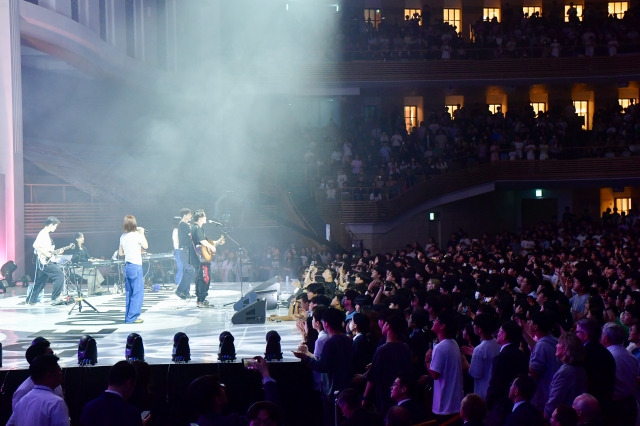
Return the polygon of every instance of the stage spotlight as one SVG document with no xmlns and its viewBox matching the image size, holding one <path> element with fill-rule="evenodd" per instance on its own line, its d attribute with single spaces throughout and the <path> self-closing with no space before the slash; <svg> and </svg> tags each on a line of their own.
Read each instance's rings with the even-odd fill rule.
<svg viewBox="0 0 640 426">
<path fill-rule="evenodd" d="M 144 349 L 142 337 L 136 333 L 131 333 L 127 338 L 126 344 L 125 355 L 127 361 L 133 362 L 139 360 L 144 362 Z"/>
<path fill-rule="evenodd" d="M 219 346 L 218 361 L 229 362 L 236 360 L 236 354 L 233 335 L 229 331 L 224 331 L 220 334 L 219 339 L 220 344 Z"/>
<path fill-rule="evenodd" d="M 271 330 L 266 334 L 266 338 L 265 361 L 273 361 L 282 360 L 283 356 L 280 342 L 281 338 L 277 331 Z"/>
<path fill-rule="evenodd" d="M 183 332 L 179 332 L 175 334 L 172 355 L 172 361 L 178 363 L 188 363 L 190 360 L 190 352 L 189 339 L 187 335 Z"/>
<path fill-rule="evenodd" d="M 17 268 L 17 264 L 16 266 L 15 262 L 10 260 L 4 264 L 0 267 L 0 273 L 6 280 L 8 284 L 8 286 L 13 286 L 14 284 L 12 275 L 15 271 Z"/>
<path fill-rule="evenodd" d="M 89 335 L 85 335 L 79 340 L 78 349 L 78 364 L 82 366 L 93 365 L 97 364 L 97 347 L 95 339 Z"/>
</svg>

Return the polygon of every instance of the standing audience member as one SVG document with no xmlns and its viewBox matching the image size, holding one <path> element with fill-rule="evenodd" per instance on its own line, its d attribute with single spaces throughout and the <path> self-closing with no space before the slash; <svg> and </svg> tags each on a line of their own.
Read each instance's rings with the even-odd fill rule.
<svg viewBox="0 0 640 426">
<path fill-rule="evenodd" d="M 327 380 L 326 387 L 322 391 L 322 399 L 325 425 L 333 423 L 334 403 L 334 394 L 350 386 L 352 375 L 352 340 L 343 333 L 345 314 L 334 308 L 328 308 L 323 315 L 322 324 L 329 337 L 324 344 L 320 358 L 311 357 L 305 345 L 301 345 L 298 351 L 294 352 L 295 356 L 301 359 L 315 371 L 327 373 Z"/>
<path fill-rule="evenodd" d="M 440 342 L 427 352 L 425 359 L 426 367 L 429 374 L 434 380 L 432 410 L 437 420 L 441 422 L 447 421 L 459 413 L 461 402 L 464 396 L 462 364 L 460 348 L 454 338 L 457 332 L 456 318 L 449 312 L 445 311 L 439 314 L 432 328 Z"/>
<path fill-rule="evenodd" d="M 492 373 L 487 392 L 487 404 L 489 411 L 490 424 L 500 425 L 504 423 L 507 415 L 511 412 L 512 404 L 509 398 L 509 389 L 514 379 L 520 374 L 527 374 L 528 368 L 529 358 L 524 352 L 520 350 L 519 345 L 522 339 L 522 328 L 514 321 L 510 320 L 503 323 L 498 332 L 497 341 L 501 346 L 500 352 L 494 359 L 492 367 Z"/>
<path fill-rule="evenodd" d="M 108 376 L 108 386 L 104 393 L 97 398 L 87 403 L 84 407 L 81 415 L 80 424 L 84 426 L 132 426 L 146 424 L 150 419 L 150 415 L 147 415 L 143 421 L 136 407 L 127 402 L 132 395 L 136 384 L 136 370 L 134 366 L 127 361 L 120 361 L 111 367 Z"/>
<path fill-rule="evenodd" d="M 472 349 L 472 355 L 468 373 L 474 380 L 474 392 L 482 398 L 486 400 L 489 383 L 491 377 L 493 360 L 500 352 L 500 346 L 492 334 L 495 328 L 493 317 L 489 314 L 478 314 L 474 320 L 474 332 L 480 335 L 481 341 L 479 345 Z M 463 350 L 468 347 L 462 347 L 463 353 L 468 354 Z"/>
<path fill-rule="evenodd" d="M 50 346 L 50 342 L 46 339 L 42 337 L 37 337 L 26 351 L 25 356 L 29 366 L 35 358 L 47 354 L 54 354 Z M 15 410 L 15 406 L 20 400 L 24 396 L 36 386 L 31 376 L 30 376 L 17 388 L 12 397 L 12 409 Z M 52 392 L 62 398 L 64 398 L 62 387 L 59 384 Z"/>
<path fill-rule="evenodd" d="M 573 333 L 566 333 L 561 335 L 556 348 L 556 356 L 563 363 L 553 377 L 549 392 L 549 398 L 544 408 L 544 413 L 546 418 L 550 418 L 554 411 L 560 404 L 571 405 L 576 397 L 586 391 L 587 387 L 587 374 L 582 366 L 585 355 L 585 349 L 578 337 Z"/>
<path fill-rule="evenodd" d="M 602 344 L 610 351 L 614 358 L 616 367 L 615 374 L 615 379 L 611 406 L 612 420 L 614 425 L 634 425 L 638 413 L 636 397 L 638 390 L 638 384 L 636 380 L 639 372 L 638 360 L 625 349 L 623 345 L 626 335 L 625 330 L 617 323 L 609 322 L 603 326 L 603 330 L 601 340 Z"/>
<path fill-rule="evenodd" d="M 379 413 L 386 413 L 387 410 L 393 403 L 390 396 L 389 390 L 395 379 L 402 374 L 411 374 L 411 353 L 407 344 L 402 340 L 406 338 L 407 323 L 403 316 L 397 314 L 393 314 L 387 318 L 382 327 L 382 333 L 386 338 L 386 342 L 375 351 L 371 366 L 367 374 L 367 382 L 363 397 L 363 404 L 371 398 L 375 397 L 375 404 Z"/>
<path fill-rule="evenodd" d="M 126 301 L 125 314 L 125 323 L 141 323 L 144 321 L 140 317 L 144 296 L 144 281 L 142 265 L 142 249 L 148 249 L 148 243 L 144 234 L 144 228 L 138 226 L 135 218 L 132 214 L 124 217 L 123 226 L 123 233 L 120 238 L 119 254 L 125 258 L 124 274 L 125 282 Z"/>
<path fill-rule="evenodd" d="M 543 411 L 549 398 L 550 384 L 561 364 L 556 355 L 556 347 L 559 340 L 550 334 L 554 324 L 553 319 L 549 313 L 545 311 L 533 313 L 531 323 L 531 334 L 534 339 L 529 364 L 529 373 L 537 382 L 537 390 L 531 402 L 538 410 Z M 526 338 L 528 333 L 524 333 Z"/>
<path fill-rule="evenodd" d="M 611 404 L 616 374 L 616 364 L 613 355 L 600 342 L 602 333 L 602 329 L 596 320 L 591 318 L 586 318 L 579 321 L 576 325 L 576 334 L 583 344 L 585 348 L 585 356 L 584 367 L 588 378 L 587 392 L 592 395 L 597 399 L 604 414 L 609 413 Z"/>
<path fill-rule="evenodd" d="M 62 370 L 58 363 L 59 358 L 52 354 L 45 354 L 33 359 L 29 367 L 30 376 L 36 386 L 18 401 L 6 426 L 68 426 L 70 423 L 68 407 L 63 398 L 54 393 L 54 389 L 62 384 Z"/>
<path fill-rule="evenodd" d="M 513 404 L 513 408 L 506 420 L 505 426 L 544 426 L 543 413 L 530 403 L 536 391 L 537 386 L 535 380 L 531 376 L 524 374 L 520 374 L 513 382 L 509 390 L 509 397 Z"/>
</svg>

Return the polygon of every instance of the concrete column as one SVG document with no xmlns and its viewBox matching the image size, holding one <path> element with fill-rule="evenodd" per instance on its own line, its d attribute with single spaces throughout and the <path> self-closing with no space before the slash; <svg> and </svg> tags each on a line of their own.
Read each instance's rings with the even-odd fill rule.
<svg viewBox="0 0 640 426">
<path fill-rule="evenodd" d="M 0 176 L 0 200 L 1 204 L 0 217 L 0 266 L 9 260 L 14 260 L 19 268 L 14 274 L 14 278 L 20 277 L 25 272 L 24 227 L 24 191 L 23 158 L 22 95 L 19 0 L 0 0 L 0 55 L 3 59 L 0 63 Z"/>
</svg>

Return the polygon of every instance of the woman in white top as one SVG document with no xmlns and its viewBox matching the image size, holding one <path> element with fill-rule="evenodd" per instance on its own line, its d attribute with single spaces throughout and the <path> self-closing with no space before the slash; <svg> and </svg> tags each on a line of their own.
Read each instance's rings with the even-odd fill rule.
<svg viewBox="0 0 640 426">
<path fill-rule="evenodd" d="M 142 265 L 142 249 L 148 249 L 148 243 L 144 234 L 144 229 L 137 226 L 136 218 L 132 215 L 128 215 L 124 217 L 123 226 L 123 233 L 120 238 L 119 255 L 125 257 L 125 265 L 124 269 L 126 300 L 125 323 L 141 323 L 144 321 L 139 318 L 143 302 L 144 294 L 144 285 Z"/>
</svg>

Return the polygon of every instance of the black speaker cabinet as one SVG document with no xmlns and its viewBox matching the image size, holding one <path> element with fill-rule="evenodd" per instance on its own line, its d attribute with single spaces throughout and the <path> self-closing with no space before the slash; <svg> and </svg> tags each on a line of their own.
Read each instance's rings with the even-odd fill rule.
<svg viewBox="0 0 640 426">
<path fill-rule="evenodd" d="M 266 307 L 267 303 L 266 300 L 258 300 L 239 311 L 234 314 L 231 320 L 232 324 L 264 324 L 266 321 Z"/>
</svg>

